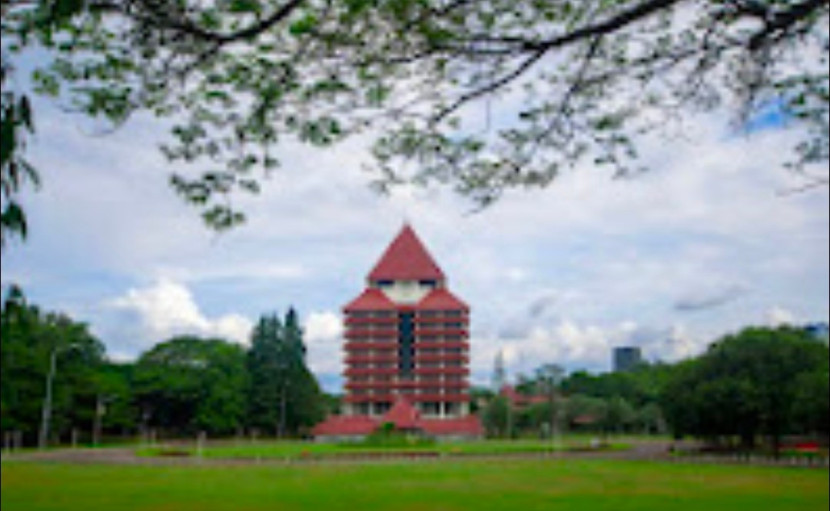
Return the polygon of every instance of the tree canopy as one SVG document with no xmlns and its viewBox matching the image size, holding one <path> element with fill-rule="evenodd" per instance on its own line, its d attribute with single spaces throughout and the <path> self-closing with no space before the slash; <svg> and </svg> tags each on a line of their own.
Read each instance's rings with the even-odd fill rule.
<svg viewBox="0 0 830 511">
<path fill-rule="evenodd" d="M 737 334 L 727 336 L 712 344 L 707 352 L 700 357 L 683 362 L 676 367 L 664 389 L 662 403 L 668 421 L 677 435 L 688 434 L 715 440 L 732 437 L 741 439 L 744 446 L 751 447 L 758 435 L 768 435 L 776 449 L 783 435 L 794 433 L 819 433 L 827 435 L 828 399 L 828 347 L 801 329 L 790 327 L 776 328 L 748 328 Z"/>
<path fill-rule="evenodd" d="M 243 220 L 226 202 L 234 191 L 258 191 L 262 175 L 279 165 L 279 145 L 292 140 L 323 147 L 362 132 L 376 137 L 372 166 L 380 190 L 401 182 L 444 183 L 485 206 L 510 187 L 545 186 L 565 169 L 583 162 L 612 166 L 620 176 L 639 170 L 637 143 L 642 134 L 658 130 L 694 111 L 724 108 L 739 122 L 772 108 L 785 126 L 801 134 L 790 161 L 797 168 L 828 161 L 828 3 L 824 0 L 562 0 L 230 0 L 195 2 L 184 0 L 23 0 L 3 3 L 4 76 L 11 58 L 31 47 L 48 48 L 50 62 L 34 74 L 37 91 L 57 98 L 66 107 L 119 126 L 138 110 L 173 119 L 174 125 L 163 151 L 170 160 L 193 163 L 199 172 L 173 175 L 170 182 L 185 199 L 202 208 L 207 223 L 223 229 Z M 4 87 L 3 196 L 10 207 L 22 173 L 8 164 L 16 159 L 15 140 L 5 134 L 31 130 L 20 99 Z M 811 178 L 826 183 L 825 173 Z"/>
<path fill-rule="evenodd" d="M 290 308 L 283 321 L 275 314 L 262 316 L 251 335 L 251 347 L 247 355 L 247 368 L 251 379 L 248 406 L 248 422 L 253 426 L 274 432 L 281 437 L 289 433 L 296 434 L 322 419 L 325 405 L 317 382 L 305 363 L 305 347 L 296 312 Z"/>
<path fill-rule="evenodd" d="M 157 427 L 180 434 L 191 434 L 200 430 L 213 434 L 232 434 L 243 426 L 245 418 L 245 391 L 247 387 L 247 374 L 245 368 L 245 351 L 241 346 L 218 339 L 205 339 L 189 336 L 175 338 L 157 345 L 141 356 L 136 364 L 134 375 L 134 391 L 136 404 L 140 408 L 145 427 Z"/>
<path fill-rule="evenodd" d="M 47 443 L 56 439 L 100 443 L 103 437 L 126 436 L 154 431 L 170 436 L 188 436 L 203 432 L 216 436 L 238 435 L 245 429 L 296 436 L 321 419 L 326 407 L 337 407 L 337 398 L 324 395 L 305 363 L 305 349 L 298 314 L 291 308 L 282 321 L 277 315 L 263 316 L 253 332 L 250 349 L 223 339 L 181 335 L 156 344 L 131 362 L 112 362 L 106 358 L 104 344 L 90 333 L 86 324 L 77 322 L 64 314 L 44 311 L 29 303 L 19 288 L 11 287 L 0 308 L 0 349 L 0 429 L 5 434 L 21 434 L 20 441 L 28 445 L 35 443 L 44 412 L 46 389 L 51 360 L 56 361 L 52 385 L 51 428 Z"/>
<path fill-rule="evenodd" d="M 0 314 L 0 334 L 2 354 L 0 358 L 0 425 L 3 431 L 17 430 L 23 433 L 26 442 L 33 442 L 40 423 L 46 378 L 53 355 L 56 367 L 52 401 L 53 418 L 51 431 L 58 436 L 65 435 L 73 428 L 91 425 L 95 411 L 98 389 L 96 374 L 104 363 L 104 345 L 88 332 L 87 325 L 75 321 L 63 314 L 44 312 L 28 302 L 18 288 L 11 288 L 4 302 Z"/>
</svg>

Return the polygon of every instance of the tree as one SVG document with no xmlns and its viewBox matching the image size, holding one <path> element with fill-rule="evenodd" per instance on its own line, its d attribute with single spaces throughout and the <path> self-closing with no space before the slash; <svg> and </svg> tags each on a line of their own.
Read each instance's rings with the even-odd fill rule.
<svg viewBox="0 0 830 511">
<path fill-rule="evenodd" d="M 0 319 L 2 356 L 0 360 L 0 420 L 3 431 L 22 431 L 26 443 L 33 443 L 45 420 L 50 438 L 66 435 L 73 427 L 91 431 L 95 412 L 96 374 L 104 361 L 104 345 L 90 333 L 86 324 L 76 322 L 64 314 L 50 312 L 44 313 L 36 306 L 29 303 L 19 288 L 11 287 L 3 304 Z M 54 360 L 54 371 L 49 370 Z M 49 382 L 50 371 L 54 378 Z M 47 399 L 50 390 L 52 399 Z"/>
<path fill-rule="evenodd" d="M 736 437 L 740 438 L 744 447 L 753 447 L 756 435 L 768 435 L 773 451 L 778 452 L 782 436 L 788 433 L 819 427 L 821 421 L 811 422 L 826 412 L 826 401 L 805 399 L 805 392 L 815 392 L 822 396 L 827 394 L 828 354 L 827 346 L 814 340 L 802 329 L 790 327 L 775 328 L 748 328 L 737 334 L 727 336 L 712 344 L 705 354 L 695 359 L 679 364 L 663 391 L 662 402 L 666 418 L 676 435 L 690 434 L 718 441 Z M 797 423 L 804 419 L 811 421 L 804 424 Z"/>
<path fill-rule="evenodd" d="M 601 429 L 607 413 L 607 401 L 601 398 L 580 394 L 573 394 L 569 396 L 565 406 L 565 416 L 569 427 L 579 430 L 597 431 Z"/>
<path fill-rule="evenodd" d="M 558 388 L 561 383 L 564 372 L 562 367 L 555 364 L 546 364 L 537 369 L 536 374 L 536 379 L 539 386 L 538 390 L 547 396 L 548 402 L 549 420 L 551 436 L 553 437 L 557 434 L 559 421 L 558 418 L 560 410 L 557 401 Z"/>
<path fill-rule="evenodd" d="M 513 431 L 510 417 L 511 413 L 510 409 L 511 405 L 507 397 L 499 395 L 496 395 L 483 410 L 482 422 L 488 437 L 505 438 L 511 438 Z"/>
<path fill-rule="evenodd" d="M 799 375 L 795 384 L 796 392 L 792 407 L 793 418 L 795 427 L 799 432 L 806 434 L 820 434 L 826 437 L 830 436 L 830 391 L 830 372 L 815 371 Z"/>
<path fill-rule="evenodd" d="M 605 413 L 600 422 L 603 432 L 608 433 L 621 433 L 629 430 L 636 420 L 636 412 L 629 402 L 623 398 L 619 397 L 614 397 L 607 400 L 606 404 Z"/>
<path fill-rule="evenodd" d="M 804 171 L 828 161 L 828 4 L 826 0 L 576 0 L 553 2 L 530 0 L 251 0 L 192 2 L 185 0 L 24 0 L 3 5 L 3 61 L 34 45 L 49 49 L 52 63 L 34 74 L 38 91 L 55 97 L 86 115 L 119 125 L 141 109 L 175 120 L 165 152 L 170 160 L 205 165 L 200 175 L 174 175 L 170 182 L 185 199 L 202 208 L 205 221 L 217 228 L 229 228 L 244 218 L 225 202 L 234 191 L 258 191 L 261 171 L 277 167 L 276 146 L 290 140 L 323 147 L 360 133 L 381 133 L 374 147 L 377 184 L 382 191 L 399 182 L 446 183 L 485 206 L 508 188 L 546 186 L 564 169 L 584 161 L 611 166 L 621 176 L 637 170 L 637 139 L 693 111 L 726 108 L 741 122 L 770 107 L 803 136 L 794 149 L 793 166 Z M 4 161 L 18 147 L 4 143 Z M 828 182 L 823 170 L 810 184 Z M 19 117 L 3 115 L 4 126 Z M 3 163 L 4 182 L 11 173 Z"/>
<path fill-rule="evenodd" d="M 305 348 L 296 312 L 291 308 L 282 323 L 276 314 L 261 317 L 252 334 L 251 345 L 246 362 L 250 378 L 248 423 L 252 426 L 273 430 L 277 436 L 282 437 L 289 433 L 296 434 L 303 428 L 313 425 L 322 418 L 325 404 L 316 380 L 305 364 Z"/>
<path fill-rule="evenodd" d="M 247 383 L 247 374 L 245 370 L 245 352 L 241 346 L 218 339 L 203 339 L 191 336 L 181 336 L 159 344 L 140 356 L 135 368 L 134 379 L 134 393 L 136 402 L 147 422 L 144 426 L 158 427 L 175 434 L 193 434 L 202 430 L 211 434 L 224 435 L 234 433 L 242 425 L 245 411 L 245 391 Z"/>
<path fill-rule="evenodd" d="M 9 87 L 7 81 L 12 71 L 4 55 L 0 71 L 0 82 L 2 89 L 0 96 L 0 197 L 2 201 L 0 208 L 0 248 L 5 247 L 8 235 L 26 237 L 27 225 L 23 209 L 16 196 L 24 185 L 31 183 L 37 186 L 39 182 L 38 174 L 22 155 L 25 149 L 26 137 L 34 132 L 31 106 L 27 96 L 17 94 L 13 88 Z"/>
<path fill-rule="evenodd" d="M 471 385 L 469 392 L 470 394 L 470 413 L 477 414 L 486 407 L 486 406 L 497 394 L 491 388 L 484 386 Z"/>
<path fill-rule="evenodd" d="M 102 364 L 96 372 L 94 386 L 96 393 L 96 411 L 100 434 L 113 434 L 125 436 L 136 431 L 138 423 L 139 413 L 133 398 L 132 389 L 132 381 L 135 363 L 117 363 L 108 361 Z"/>
</svg>

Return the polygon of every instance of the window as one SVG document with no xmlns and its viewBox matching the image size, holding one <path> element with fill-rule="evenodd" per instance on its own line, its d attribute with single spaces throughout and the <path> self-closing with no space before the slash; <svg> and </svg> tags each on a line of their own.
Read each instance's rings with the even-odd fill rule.
<svg viewBox="0 0 830 511">
<path fill-rule="evenodd" d="M 414 352 L 413 345 L 415 339 L 414 332 L 414 328 L 413 313 L 408 312 L 399 314 L 399 323 L 398 327 L 399 333 L 399 368 L 403 376 L 409 376 L 414 366 L 413 356 Z"/>
</svg>

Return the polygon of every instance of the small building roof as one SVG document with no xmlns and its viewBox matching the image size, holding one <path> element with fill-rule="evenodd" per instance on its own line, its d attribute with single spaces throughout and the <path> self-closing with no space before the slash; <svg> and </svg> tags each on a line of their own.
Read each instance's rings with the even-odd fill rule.
<svg viewBox="0 0 830 511">
<path fill-rule="evenodd" d="M 375 288 L 368 288 L 362 293 L 343 308 L 344 312 L 368 311 L 387 310 L 396 310 L 396 305 L 387 297 L 383 291 Z"/>
<path fill-rule="evenodd" d="M 363 436 L 371 434 L 382 424 L 388 422 L 394 423 L 397 429 L 410 430 L 420 430 L 429 435 L 440 436 L 454 435 L 475 437 L 483 435 L 484 430 L 479 418 L 474 415 L 451 418 L 421 418 L 416 409 L 406 400 L 400 400 L 383 416 L 379 419 L 364 415 L 343 416 L 339 415 L 327 417 L 323 422 L 317 424 L 312 430 L 312 434 L 316 436 Z"/>
<path fill-rule="evenodd" d="M 417 303 L 416 309 L 421 310 L 458 310 L 469 311 L 469 306 L 445 288 L 435 288 Z"/>
<path fill-rule="evenodd" d="M 512 385 L 504 384 L 500 390 L 499 395 L 506 397 L 510 401 L 511 405 L 520 407 L 534 404 L 538 404 L 547 402 L 546 396 L 540 395 L 526 395 L 519 393 Z"/>
<path fill-rule="evenodd" d="M 450 435 L 481 436 L 483 433 L 483 427 L 478 417 L 473 415 L 463 416 L 465 417 L 437 419 L 421 419 L 417 425 L 426 433 L 437 436 Z"/>
<path fill-rule="evenodd" d="M 394 404 L 380 419 L 380 423 L 393 423 L 398 430 L 417 429 L 420 419 L 420 414 L 417 409 L 413 406 L 405 396 L 398 396 Z"/>
<path fill-rule="evenodd" d="M 374 419 L 365 415 L 355 415 L 351 416 L 337 415 L 331 415 L 322 422 L 314 426 L 311 433 L 316 436 L 338 436 L 367 435 L 373 432 L 378 426 L 378 422 Z"/>
<path fill-rule="evenodd" d="M 371 271 L 368 277 L 370 281 L 383 280 L 444 280 L 444 274 L 409 224 L 405 224 L 400 232 L 389 246 Z"/>
</svg>

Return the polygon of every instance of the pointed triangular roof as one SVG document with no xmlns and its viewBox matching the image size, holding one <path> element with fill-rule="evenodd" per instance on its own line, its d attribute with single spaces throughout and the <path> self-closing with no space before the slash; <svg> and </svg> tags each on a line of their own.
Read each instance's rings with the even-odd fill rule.
<svg viewBox="0 0 830 511">
<path fill-rule="evenodd" d="M 367 311 L 374 311 L 395 310 L 396 306 L 380 289 L 370 288 L 365 290 L 362 294 L 353 300 L 343 308 L 344 312 Z"/>
<path fill-rule="evenodd" d="M 444 280 L 444 274 L 409 224 L 405 224 L 400 232 L 386 250 L 369 275 L 369 280 Z"/>
<path fill-rule="evenodd" d="M 433 289 L 433 290 L 418 302 L 416 308 L 419 310 L 456 310 L 469 311 L 469 306 L 446 289 L 444 288 Z"/>
<path fill-rule="evenodd" d="M 413 429 L 417 427 L 420 419 L 420 415 L 418 411 L 409 401 L 405 396 L 399 395 L 395 403 L 380 419 L 380 423 L 393 423 L 397 429 Z"/>
</svg>

